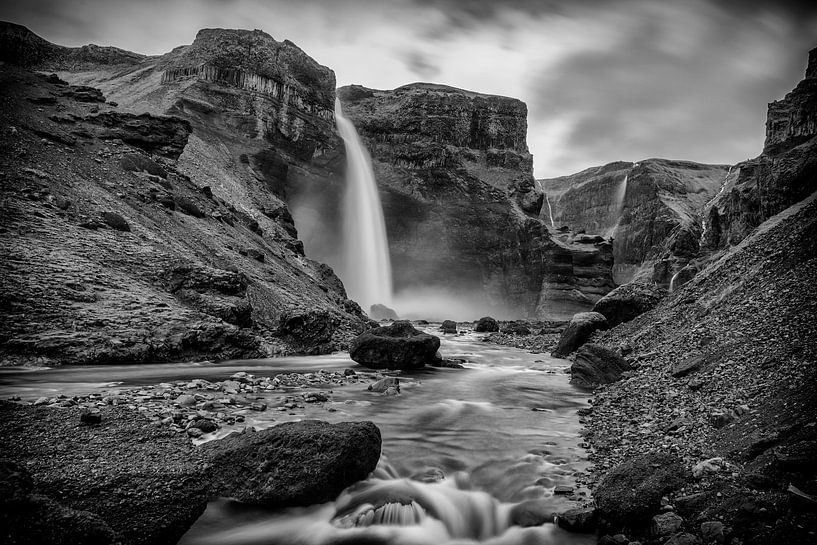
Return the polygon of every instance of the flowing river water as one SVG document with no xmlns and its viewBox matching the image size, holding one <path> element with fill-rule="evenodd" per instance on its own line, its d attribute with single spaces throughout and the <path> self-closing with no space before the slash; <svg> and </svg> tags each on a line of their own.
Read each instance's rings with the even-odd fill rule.
<svg viewBox="0 0 817 545">
<path fill-rule="evenodd" d="M 383 441 L 381 462 L 372 478 L 345 491 L 335 503 L 277 511 L 250 508 L 224 500 L 211 502 L 206 512 L 182 539 L 181 544 L 424 544 L 441 543 L 542 544 L 594 544 L 593 536 L 566 533 L 552 524 L 528 528 L 512 525 L 514 506 L 536 499 L 536 511 L 560 512 L 576 505 L 574 500 L 553 492 L 556 486 L 576 486 L 574 475 L 589 466 L 581 442 L 577 410 L 586 406 L 588 394 L 569 385 L 565 360 L 482 342 L 480 334 L 444 335 L 441 348 L 443 356 L 467 358 L 466 369 L 433 368 L 400 376 L 401 395 L 392 397 L 366 391 L 360 383 L 334 388 L 331 402 L 286 412 L 266 411 L 243 423 L 263 428 L 286 421 L 316 418 L 329 421 L 372 420 L 381 429 Z M 239 370 L 266 377 L 283 372 L 339 371 L 356 365 L 344 354 L 229 361 L 218 363 L 56 368 L 40 370 L 0 369 L 0 387 L 6 395 L 19 395 L 25 400 L 62 393 L 67 395 L 195 378 L 223 380 Z"/>
</svg>

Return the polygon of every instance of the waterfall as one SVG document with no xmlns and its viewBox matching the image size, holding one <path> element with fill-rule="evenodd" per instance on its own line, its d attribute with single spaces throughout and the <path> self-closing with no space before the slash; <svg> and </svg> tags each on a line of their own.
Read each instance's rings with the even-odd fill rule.
<svg viewBox="0 0 817 545">
<path fill-rule="evenodd" d="M 555 228 L 555 224 L 552 212 L 551 204 L 550 203 L 547 193 L 545 193 L 545 198 L 547 203 L 550 221 L 553 228 Z"/>
<path fill-rule="evenodd" d="M 624 200 L 626 195 L 629 173 L 627 173 L 618 187 L 615 195 L 614 208 L 616 212 L 616 222 L 608 231 L 608 236 L 616 236 L 620 226 L 624 205 Z M 633 165 L 637 167 L 637 164 Z"/>
<path fill-rule="evenodd" d="M 343 200 L 343 273 L 342 278 L 350 298 L 356 301 L 367 311 L 374 304 L 391 304 L 392 289 L 390 260 L 384 218 L 369 154 L 363 145 L 352 122 L 343 115 L 340 100 L 335 100 L 335 117 L 338 130 L 344 142 L 347 156 L 346 188 Z"/>
</svg>

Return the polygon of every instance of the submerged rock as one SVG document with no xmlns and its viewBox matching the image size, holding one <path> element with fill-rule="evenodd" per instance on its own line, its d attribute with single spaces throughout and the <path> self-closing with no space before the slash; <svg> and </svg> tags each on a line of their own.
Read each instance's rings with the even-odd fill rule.
<svg viewBox="0 0 817 545">
<path fill-rule="evenodd" d="M 352 341 L 350 348 L 350 357 L 355 361 L 370 368 L 401 369 L 413 369 L 420 368 L 433 361 L 440 344 L 440 338 L 416 330 L 408 321 L 398 321 L 391 325 L 372 329 L 361 334 Z"/>
<path fill-rule="evenodd" d="M 574 315 L 568 326 L 563 332 L 555 349 L 551 356 L 563 358 L 573 352 L 586 342 L 595 331 L 599 329 L 607 329 L 608 325 L 605 317 L 599 313 L 595 312 L 585 312 Z"/>
</svg>

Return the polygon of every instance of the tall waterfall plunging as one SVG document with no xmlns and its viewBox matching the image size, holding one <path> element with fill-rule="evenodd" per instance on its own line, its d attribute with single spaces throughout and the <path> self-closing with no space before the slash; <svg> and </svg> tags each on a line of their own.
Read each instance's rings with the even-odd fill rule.
<svg viewBox="0 0 817 545">
<path fill-rule="evenodd" d="M 343 200 L 343 270 L 342 279 L 350 297 L 356 301 L 367 311 L 374 304 L 390 304 L 392 295 L 391 267 L 383 213 L 369 155 L 362 143 L 352 122 L 343 115 L 340 100 L 335 100 L 335 117 L 338 130 L 344 141 L 347 158 L 346 187 Z"/>
</svg>

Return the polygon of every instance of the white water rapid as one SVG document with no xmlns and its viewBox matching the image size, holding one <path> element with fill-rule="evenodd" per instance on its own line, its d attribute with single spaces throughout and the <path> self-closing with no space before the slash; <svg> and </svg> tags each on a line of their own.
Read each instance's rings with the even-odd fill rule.
<svg viewBox="0 0 817 545">
<path fill-rule="evenodd" d="M 340 100 L 335 101 L 335 117 L 338 130 L 344 141 L 347 158 L 346 188 L 343 201 L 343 270 L 341 276 L 350 298 L 358 302 L 366 312 L 376 303 L 390 305 L 392 294 L 391 267 L 383 213 L 369 155 L 362 143 L 352 122 L 343 115 Z"/>
</svg>

